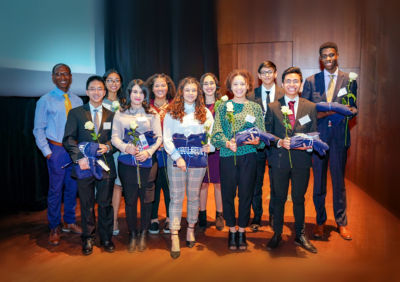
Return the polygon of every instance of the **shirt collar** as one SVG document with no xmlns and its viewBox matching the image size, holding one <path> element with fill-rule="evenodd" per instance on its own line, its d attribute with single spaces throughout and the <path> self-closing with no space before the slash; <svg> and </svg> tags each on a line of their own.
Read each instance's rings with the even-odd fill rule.
<svg viewBox="0 0 400 282">
<path fill-rule="evenodd" d="M 285 97 L 285 102 L 287 106 L 290 101 L 295 101 L 295 103 L 298 103 L 299 102 L 299 98 L 298 94 L 294 99 L 290 99 L 287 95 L 286 97 L 286 93 L 284 97 Z"/>
<path fill-rule="evenodd" d="M 100 107 L 95 108 L 89 101 L 90 111 L 92 112 L 96 109 L 97 109 L 99 113 L 102 112 L 102 105 L 98 106 Z"/>
<path fill-rule="evenodd" d="M 326 77 L 330 78 L 330 75 L 333 75 L 325 69 L 324 70 L 324 77 Z M 335 79 L 338 75 L 338 72 L 339 68 L 337 67 L 334 73 L 333 74 Z"/>
<path fill-rule="evenodd" d="M 262 89 L 261 88 L 263 94 L 264 93 L 266 92 L 264 91 L 270 91 L 270 93 L 276 92 L 275 91 L 275 82 L 272 87 L 268 90 L 267 90 L 263 84 L 261 85 Z"/>
<path fill-rule="evenodd" d="M 57 87 L 55 87 L 53 91 L 55 94 L 62 96 L 66 93 L 69 95 L 70 94 L 70 90 L 69 90 L 66 92 L 63 91 Z"/>
</svg>

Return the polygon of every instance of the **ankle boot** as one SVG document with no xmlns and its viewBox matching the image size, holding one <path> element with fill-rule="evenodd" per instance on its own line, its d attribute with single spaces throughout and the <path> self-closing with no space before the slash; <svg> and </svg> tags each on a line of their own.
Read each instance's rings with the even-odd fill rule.
<svg viewBox="0 0 400 282">
<path fill-rule="evenodd" d="M 147 230 L 144 230 L 140 232 L 139 235 L 138 251 L 141 252 L 145 250 L 146 248 L 146 238 Z"/>
<path fill-rule="evenodd" d="M 247 249 L 246 234 L 245 232 L 238 232 L 238 248 L 241 250 L 245 250 Z"/>
<path fill-rule="evenodd" d="M 237 236 L 238 232 L 233 232 L 229 231 L 228 244 L 229 251 L 230 250 L 237 250 Z"/>
<path fill-rule="evenodd" d="M 205 229 L 207 228 L 207 219 L 206 210 L 202 211 L 199 211 L 199 215 L 198 219 L 199 227 L 204 230 Z"/>
<path fill-rule="evenodd" d="M 215 220 L 216 229 L 220 231 L 223 230 L 224 226 L 224 224 L 223 213 L 217 211 L 216 214 L 216 222 Z"/>
<path fill-rule="evenodd" d="M 128 248 L 128 252 L 134 252 L 136 250 L 137 242 L 137 238 L 136 231 L 134 231 L 130 233 L 129 236 Z"/>
</svg>

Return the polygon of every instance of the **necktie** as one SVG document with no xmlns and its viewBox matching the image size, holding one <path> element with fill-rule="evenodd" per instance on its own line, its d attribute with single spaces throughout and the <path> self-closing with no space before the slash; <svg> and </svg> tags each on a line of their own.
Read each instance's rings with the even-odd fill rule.
<svg viewBox="0 0 400 282">
<path fill-rule="evenodd" d="M 270 100 L 270 95 L 269 97 L 270 91 L 266 91 L 266 108 L 267 110 L 268 105 L 271 101 Z"/>
<path fill-rule="evenodd" d="M 289 101 L 288 104 L 289 108 L 292 112 L 294 114 L 288 115 L 288 117 L 292 127 L 292 129 L 294 129 L 295 121 L 295 111 L 294 107 L 295 101 Z"/>
<path fill-rule="evenodd" d="M 334 76 L 333 74 L 328 76 L 330 76 L 330 81 L 328 86 L 327 95 L 327 102 L 331 102 L 333 97 L 334 89 L 335 88 L 334 85 Z"/>
<path fill-rule="evenodd" d="M 94 121 L 96 135 L 98 132 L 100 123 L 99 122 L 98 109 L 94 109 L 93 112 L 94 110 Z"/>
<path fill-rule="evenodd" d="M 70 100 L 67 93 L 63 94 L 65 100 L 64 101 L 66 113 L 66 115 L 67 117 L 69 112 L 72 108 L 71 102 Z"/>
</svg>

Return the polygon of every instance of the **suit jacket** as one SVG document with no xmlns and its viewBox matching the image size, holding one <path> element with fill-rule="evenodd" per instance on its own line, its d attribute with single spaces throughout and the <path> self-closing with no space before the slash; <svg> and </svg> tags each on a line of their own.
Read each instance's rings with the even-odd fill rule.
<svg viewBox="0 0 400 282">
<path fill-rule="evenodd" d="M 301 97 L 315 103 L 326 102 L 327 100 L 325 88 L 324 71 L 318 73 L 307 78 L 304 84 L 303 91 Z M 342 104 L 342 97 L 338 97 L 338 93 L 342 88 L 346 88 L 349 81 L 349 74 L 343 72 L 339 70 L 335 88 L 332 100 L 332 102 L 337 102 Z M 332 136 L 339 145 L 344 146 L 345 142 L 346 119 L 343 119 L 340 123 L 332 125 L 331 131 Z M 329 124 L 329 116 L 327 116 L 318 120 L 318 130 L 320 133 L 320 137 L 324 142 L 328 142 L 328 136 L 329 132 L 328 128 Z M 357 93 L 357 85 L 356 81 L 353 81 L 350 90 L 356 97 Z M 348 126 L 347 129 L 347 145 L 350 146 L 350 131 Z M 353 99 L 350 99 L 350 106 L 356 108 L 356 103 L 354 103 Z"/>
<path fill-rule="evenodd" d="M 81 142 L 94 142 L 90 134 L 94 131 L 87 130 L 84 126 L 87 121 L 92 121 L 89 103 L 82 105 L 69 111 L 63 139 L 63 145 L 69 154 L 74 163 L 85 156 L 79 151 L 78 144 Z M 116 177 L 116 171 L 112 153 L 113 154 L 115 150 L 111 143 L 112 124 L 114 113 L 103 107 L 102 110 L 102 118 L 99 130 L 100 137 L 98 138 L 100 143 L 103 144 L 109 145 L 111 149 L 108 153 L 104 154 L 110 169 L 110 174 L 103 172 L 103 177 Z M 106 122 L 110 125 L 109 129 L 104 129 L 103 127 Z M 72 171 L 72 176 L 76 176 L 74 168 Z"/>
<path fill-rule="evenodd" d="M 298 133 L 308 133 L 317 131 L 317 113 L 315 104 L 305 99 L 299 97 L 299 103 L 294 128 L 288 131 L 288 136 L 291 137 Z M 267 112 L 265 119 L 271 126 L 271 133 L 282 139 L 284 139 L 286 135 L 286 130 L 283 123 L 284 116 L 281 110 L 281 106 L 286 106 L 285 98 L 283 97 L 269 104 L 269 109 Z M 277 148 L 277 142 L 274 143 L 272 143 L 270 152 L 268 155 L 268 161 L 270 166 L 281 168 L 290 168 L 289 153 L 284 147 Z M 292 149 L 294 150 L 290 150 L 293 167 L 303 168 L 307 168 L 311 167 L 312 161 L 312 153 L 305 151 Z M 310 121 L 302 125 L 300 124 L 299 119 L 309 115 Z"/>
</svg>

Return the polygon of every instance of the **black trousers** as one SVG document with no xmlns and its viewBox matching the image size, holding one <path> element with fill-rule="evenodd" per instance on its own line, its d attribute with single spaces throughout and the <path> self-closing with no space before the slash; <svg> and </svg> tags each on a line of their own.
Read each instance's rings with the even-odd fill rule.
<svg viewBox="0 0 400 282">
<path fill-rule="evenodd" d="M 158 168 L 157 175 L 155 183 L 155 197 L 154 201 L 152 205 L 151 219 L 157 219 L 158 217 L 158 212 L 160 199 L 161 189 L 163 190 L 164 200 L 165 205 L 166 209 L 166 215 L 169 219 L 169 209 L 170 197 L 169 184 L 167 178 L 166 169 L 168 168 L 164 167 L 160 167 L 162 168 Z"/>
<path fill-rule="evenodd" d="M 81 238 L 84 240 L 95 237 L 96 228 L 95 211 L 94 209 L 96 200 L 98 204 L 98 228 L 100 239 L 102 242 L 110 240 L 112 236 L 113 226 L 113 214 L 112 199 L 114 182 L 115 178 L 104 178 L 99 181 L 92 177 L 84 179 L 78 179 L 77 183 L 79 194 L 81 211 L 82 233 Z M 95 188 L 97 191 L 95 194 Z"/>
<path fill-rule="evenodd" d="M 141 212 L 140 230 L 148 230 L 150 221 L 152 203 L 154 200 L 155 180 L 157 172 L 157 162 L 155 162 L 153 157 L 153 166 L 150 168 L 139 167 L 141 187 L 140 189 L 139 187 L 137 175 L 137 168 L 133 166 L 129 166 L 119 162 L 118 165 L 118 170 L 123 190 L 125 202 L 125 209 L 128 228 L 129 232 L 132 233 L 137 231 L 137 203 L 138 197 L 140 198 Z"/>
<path fill-rule="evenodd" d="M 238 190 L 239 201 L 238 222 L 238 226 L 244 228 L 248 225 L 250 214 L 251 203 L 253 196 L 256 172 L 256 153 L 251 153 L 241 156 L 236 156 L 236 167 L 234 164 L 234 157 L 220 157 L 220 172 L 221 190 L 223 206 L 223 215 L 227 226 L 231 227 L 236 226 L 235 207 L 234 202 L 236 195 L 236 190 Z"/>
<path fill-rule="evenodd" d="M 274 203 L 274 232 L 280 234 L 282 233 L 284 218 L 284 210 L 288 192 L 289 184 L 289 180 L 291 180 L 292 189 L 291 193 L 293 204 L 293 211 L 295 219 L 295 228 L 296 236 L 298 237 L 304 233 L 304 225 L 305 211 L 304 204 L 305 200 L 304 196 L 306 192 L 309 180 L 310 172 L 310 168 L 283 168 L 271 167 L 271 174 L 273 181 L 273 188 L 275 196 Z"/>
<path fill-rule="evenodd" d="M 264 150 L 262 151 L 258 151 L 257 154 L 256 176 L 255 184 L 252 202 L 252 207 L 254 214 L 254 219 L 260 221 L 263 213 L 262 202 L 262 192 L 265 169 L 266 161 L 266 156 Z"/>
</svg>

